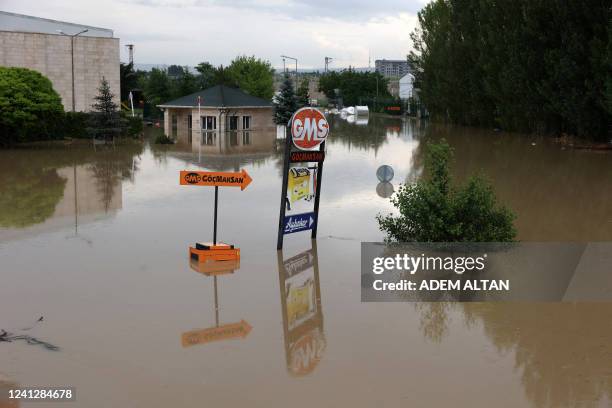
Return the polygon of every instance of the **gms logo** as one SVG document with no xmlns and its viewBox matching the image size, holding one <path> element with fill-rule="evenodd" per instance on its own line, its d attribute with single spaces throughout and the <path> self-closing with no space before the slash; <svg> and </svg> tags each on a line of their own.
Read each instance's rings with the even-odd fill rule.
<svg viewBox="0 0 612 408">
<path fill-rule="evenodd" d="M 199 174 L 192 172 L 187 174 L 184 177 L 185 181 L 190 184 L 196 184 L 200 182 L 201 178 L 201 177 Z"/>
</svg>

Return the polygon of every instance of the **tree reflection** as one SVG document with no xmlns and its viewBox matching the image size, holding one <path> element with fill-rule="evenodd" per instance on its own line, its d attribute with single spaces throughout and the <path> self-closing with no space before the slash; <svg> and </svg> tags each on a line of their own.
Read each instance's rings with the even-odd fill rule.
<svg viewBox="0 0 612 408">
<path fill-rule="evenodd" d="M 424 337 L 435 343 L 441 342 L 448 333 L 450 312 L 457 309 L 463 312 L 465 326 L 470 330 L 481 326 L 500 354 L 514 351 L 515 367 L 520 370 L 521 381 L 527 396 L 534 406 L 541 408 L 566 407 L 600 407 L 602 401 L 609 401 L 612 397 L 612 304 L 605 303 L 462 303 L 439 302 L 416 304 L 416 308 L 421 314 L 420 328 Z"/>
<path fill-rule="evenodd" d="M 11 228 L 21 228 L 40 223 L 52 215 L 57 204 L 63 196 L 66 180 L 58 175 L 55 169 L 50 169 L 29 166 L 23 161 L 17 168 L 3 169 L 0 173 L 0 184 L 2 188 L 2 194 L 0 194 L 0 227 Z"/>
</svg>

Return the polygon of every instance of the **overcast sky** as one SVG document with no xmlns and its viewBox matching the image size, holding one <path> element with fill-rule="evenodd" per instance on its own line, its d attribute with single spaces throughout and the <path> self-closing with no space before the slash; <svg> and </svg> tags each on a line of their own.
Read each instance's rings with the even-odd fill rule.
<svg viewBox="0 0 612 408">
<path fill-rule="evenodd" d="M 124 44 L 135 43 L 135 63 L 194 65 L 202 61 L 227 65 L 235 55 L 252 55 L 269 60 L 275 68 L 282 66 L 281 54 L 298 57 L 300 68 L 324 67 L 324 56 L 333 57 L 332 67 L 354 66 L 367 68 L 369 55 L 373 63 L 378 58 L 403 59 L 411 49 L 410 32 L 415 28 L 417 12 L 428 0 L 180 0 L 1 0 L 1 10 L 12 12 L 113 29 L 115 36 L 121 39 L 121 59 L 126 62 L 127 56 Z"/>
</svg>

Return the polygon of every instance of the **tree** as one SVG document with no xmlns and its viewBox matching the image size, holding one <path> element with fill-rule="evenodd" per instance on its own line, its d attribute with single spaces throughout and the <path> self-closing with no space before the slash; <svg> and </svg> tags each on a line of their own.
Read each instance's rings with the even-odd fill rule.
<svg viewBox="0 0 612 408">
<path fill-rule="evenodd" d="M 411 185 L 401 185 L 396 195 L 391 198 L 391 202 L 399 210 L 400 216 L 386 215 L 378 215 L 377 217 L 381 230 L 387 234 L 387 241 L 408 242 L 509 242 L 514 240 L 516 233 L 513 223 L 514 216 L 510 210 L 498 204 L 493 190 L 490 184 L 480 177 L 471 177 L 465 185 L 454 189 L 448 168 L 453 152 L 445 140 L 441 144 L 428 144 L 425 165 L 427 177 Z"/>
<path fill-rule="evenodd" d="M 121 120 L 117 105 L 114 101 L 114 94 L 112 94 L 108 81 L 103 77 L 100 82 L 98 93 L 94 98 L 96 102 L 92 106 L 93 110 L 91 116 L 90 134 L 95 138 L 101 136 L 105 139 L 112 139 L 121 134 Z"/>
<path fill-rule="evenodd" d="M 299 87 L 298 88 L 296 96 L 298 108 L 304 107 L 310 105 L 309 84 L 309 80 L 310 79 L 307 78 L 303 79 Z"/>
<path fill-rule="evenodd" d="M 38 72 L 24 68 L 14 68 L 0 67 L 0 128 L 0 147 L 10 146 L 18 142 L 22 142 L 47 139 L 61 135 L 58 128 L 62 121 L 64 112 L 60 97 L 53 88 L 50 80 Z"/>
<path fill-rule="evenodd" d="M 319 89 L 324 92 L 327 98 L 334 101 L 338 96 L 335 91 L 338 89 L 344 105 L 352 106 L 362 104 L 366 101 L 376 98 L 383 99 L 387 99 L 391 97 L 387 87 L 388 85 L 388 80 L 378 73 L 372 72 L 356 72 L 354 69 L 350 68 L 341 72 L 330 72 L 321 76 L 319 82 Z"/>
<path fill-rule="evenodd" d="M 130 91 L 135 90 L 138 86 L 138 74 L 134 70 L 132 62 L 127 64 L 121 63 L 120 66 L 120 75 L 121 101 L 125 101 L 128 100 Z"/>
<path fill-rule="evenodd" d="M 298 106 L 291 79 L 285 73 L 285 78 L 281 86 L 279 94 L 273 99 L 274 111 L 274 120 L 277 125 L 287 125 L 293 114 L 298 108 Z"/>
<path fill-rule="evenodd" d="M 227 68 L 227 75 L 239 88 L 251 95 L 259 97 L 267 100 L 271 100 L 274 94 L 273 81 L 274 70 L 269 61 L 257 59 L 253 56 L 240 56 L 235 58 Z"/>
<path fill-rule="evenodd" d="M 217 69 L 211 64 L 207 62 L 202 62 L 196 66 L 196 70 L 197 70 L 199 74 L 197 79 L 200 89 L 206 89 L 216 85 L 216 73 Z"/>
<path fill-rule="evenodd" d="M 612 115 L 607 106 L 606 85 L 609 81 L 612 64 L 607 51 L 610 46 L 612 8 L 605 2 L 590 0 L 575 2 L 556 0 L 533 1 L 529 0 L 506 1 L 490 0 L 433 0 L 418 13 L 419 26 L 412 34 L 414 49 L 409 58 L 413 66 L 420 97 L 433 116 L 463 125 L 498 127 L 508 130 L 558 134 L 567 133 L 603 140 L 609 139 L 612 135 L 609 125 L 612 121 Z"/>
</svg>

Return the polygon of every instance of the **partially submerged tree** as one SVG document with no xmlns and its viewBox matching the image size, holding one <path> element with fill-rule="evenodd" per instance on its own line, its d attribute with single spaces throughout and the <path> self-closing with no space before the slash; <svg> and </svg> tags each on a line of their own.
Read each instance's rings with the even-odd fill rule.
<svg viewBox="0 0 612 408">
<path fill-rule="evenodd" d="M 387 241 L 408 242 L 509 242 L 514 240 L 516 233 L 513 223 L 514 215 L 510 210 L 497 202 L 492 186 L 483 178 L 475 176 L 471 177 L 464 186 L 453 187 L 449 169 L 449 163 L 452 157 L 452 150 L 445 140 L 438 144 L 430 143 L 427 147 L 425 166 L 426 177 L 414 184 L 400 186 L 396 195 L 391 198 L 391 202 L 399 211 L 399 216 L 387 215 L 377 215 L 380 228 L 387 234 Z"/>
<path fill-rule="evenodd" d="M 285 75 L 285 78 L 282 84 L 278 95 L 274 99 L 273 103 L 274 107 L 274 122 L 279 125 L 287 125 L 293 114 L 298 108 L 296 97 L 294 91 L 292 82 L 288 75 Z"/>
<path fill-rule="evenodd" d="M 103 76 L 98 89 L 99 94 L 94 97 L 96 102 L 92 105 L 93 110 L 91 114 L 91 122 L 89 130 L 92 136 L 99 139 L 112 140 L 121 134 L 121 119 L 117 104 L 114 101 L 114 95 L 111 91 L 108 81 Z"/>
</svg>

